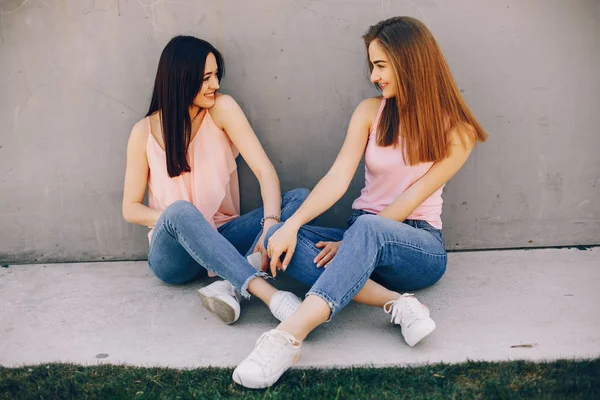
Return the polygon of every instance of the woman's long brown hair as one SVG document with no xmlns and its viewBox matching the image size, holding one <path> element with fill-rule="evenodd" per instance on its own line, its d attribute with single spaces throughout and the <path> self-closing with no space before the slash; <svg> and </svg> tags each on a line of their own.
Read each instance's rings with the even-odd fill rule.
<svg viewBox="0 0 600 400">
<path fill-rule="evenodd" d="M 398 92 L 396 97 L 387 99 L 377 130 L 377 144 L 384 147 L 398 144 L 400 135 L 403 141 L 405 161 L 409 166 L 424 162 L 439 162 L 448 156 L 450 147 L 449 133 L 454 127 L 468 125 L 472 129 L 465 129 L 464 133 L 471 136 L 471 140 L 484 142 L 488 136 L 469 110 L 456 84 L 440 49 L 432 34 L 424 24 L 415 18 L 402 16 L 390 18 L 370 27 L 363 37 L 368 51 L 369 44 L 376 39 L 385 50 L 396 75 Z M 369 61 L 369 67 L 372 72 L 373 66 Z"/>
</svg>

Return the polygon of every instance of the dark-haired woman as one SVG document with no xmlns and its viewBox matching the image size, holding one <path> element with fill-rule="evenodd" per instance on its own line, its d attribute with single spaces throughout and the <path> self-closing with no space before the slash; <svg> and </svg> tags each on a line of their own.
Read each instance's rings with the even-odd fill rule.
<svg viewBox="0 0 600 400">
<path fill-rule="evenodd" d="M 224 278 L 199 290 L 200 298 L 209 311 L 228 324 L 239 319 L 241 297 L 249 298 L 252 293 L 262 300 L 280 321 L 288 317 L 301 303 L 291 292 L 278 291 L 266 281 L 267 256 L 263 241 L 267 229 L 292 215 L 309 193 L 306 189 L 296 189 L 281 196 L 278 176 L 241 109 L 232 97 L 217 92 L 224 72 L 224 63 L 221 54 L 208 42 L 191 36 L 177 36 L 168 43 L 161 54 L 149 110 L 146 116 L 133 127 L 128 143 L 122 214 L 128 222 L 150 227 L 148 263 L 151 270 L 160 280 L 173 285 L 183 284 L 207 275 Z M 264 207 L 240 216 L 238 179 L 235 159 L 239 152 L 259 181 Z M 142 203 L 147 189 L 148 193 L 148 207 Z"/>
</svg>

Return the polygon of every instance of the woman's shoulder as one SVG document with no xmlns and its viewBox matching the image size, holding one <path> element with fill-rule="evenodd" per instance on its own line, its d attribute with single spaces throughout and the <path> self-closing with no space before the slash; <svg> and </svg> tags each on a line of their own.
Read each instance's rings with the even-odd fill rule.
<svg viewBox="0 0 600 400">
<path fill-rule="evenodd" d="M 227 94 L 217 93 L 215 97 L 215 103 L 212 107 L 207 110 L 213 116 L 215 115 L 226 114 L 240 110 L 240 107 L 236 101 L 233 97 Z"/>
<path fill-rule="evenodd" d="M 129 141 L 130 143 L 135 144 L 139 146 L 145 145 L 146 142 L 150 133 L 149 123 L 151 117 L 145 117 L 134 125 L 130 134 Z"/>
<path fill-rule="evenodd" d="M 151 117 L 145 117 L 137 122 L 133 127 L 131 133 L 132 136 L 141 137 L 145 137 L 146 139 L 150 131 Z"/>
<path fill-rule="evenodd" d="M 364 122 L 365 125 L 372 126 L 374 123 L 382 103 L 384 101 L 383 97 L 377 97 L 373 98 L 369 98 L 362 100 L 355 110 L 355 116 Z"/>
<path fill-rule="evenodd" d="M 448 134 L 448 139 L 451 146 L 461 145 L 468 149 L 472 149 L 477 141 L 477 133 L 475 128 L 470 124 L 466 122 L 459 122 L 449 129 Z"/>
<path fill-rule="evenodd" d="M 217 92 L 215 96 L 215 102 L 214 106 L 209 110 L 220 109 L 226 109 L 231 107 L 237 104 L 235 100 L 231 95 Z"/>
<path fill-rule="evenodd" d="M 206 110 L 217 126 L 221 129 L 226 125 L 226 119 L 240 115 L 240 112 L 243 116 L 243 112 L 238 104 L 233 97 L 227 94 L 217 93 L 215 97 L 215 104 L 210 108 Z"/>
<path fill-rule="evenodd" d="M 368 98 L 363 100 L 359 105 L 359 107 L 361 107 L 369 114 L 377 114 L 381 105 L 385 98 L 381 97 L 374 97 L 372 98 Z"/>
</svg>

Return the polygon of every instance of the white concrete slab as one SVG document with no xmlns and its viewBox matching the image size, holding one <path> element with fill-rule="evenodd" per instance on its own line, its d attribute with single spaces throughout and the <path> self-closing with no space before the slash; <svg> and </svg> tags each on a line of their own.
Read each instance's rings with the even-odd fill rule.
<svg viewBox="0 0 600 400">
<path fill-rule="evenodd" d="M 438 328 L 427 340 L 414 348 L 407 347 L 401 337 L 399 328 L 391 326 L 387 315 L 378 309 L 352 304 L 340 313 L 336 320 L 320 328 L 305 342 L 299 366 L 389 365 L 480 360 L 583 358 L 600 356 L 600 247 L 587 250 L 561 249 L 451 253 L 447 274 L 436 286 L 418 293 L 418 298 L 430 307 Z M 234 325 L 226 326 L 206 311 L 200 303 L 196 290 L 210 281 L 201 281 L 181 287 L 173 287 L 160 283 L 150 272 L 145 262 L 113 262 L 109 263 L 22 265 L 0 268 L 0 364 L 6 366 L 52 362 L 71 362 L 85 364 L 104 362 L 151 366 L 189 367 L 208 366 L 233 366 L 245 357 L 261 333 L 278 324 L 259 300 L 244 302 L 240 320 Z M 278 285 L 292 288 L 300 294 L 305 289 L 285 279 Z M 532 348 L 510 348 L 519 344 L 537 344 Z"/>
</svg>

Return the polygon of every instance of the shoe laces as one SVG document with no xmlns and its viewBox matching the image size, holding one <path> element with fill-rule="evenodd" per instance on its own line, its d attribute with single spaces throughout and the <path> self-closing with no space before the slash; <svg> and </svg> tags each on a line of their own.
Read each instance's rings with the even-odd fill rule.
<svg viewBox="0 0 600 400">
<path fill-rule="evenodd" d="M 391 314 L 391 322 L 398 324 L 405 324 L 408 326 L 416 320 L 428 318 L 428 309 L 415 298 L 414 294 L 406 293 L 396 300 L 386 302 L 383 308 L 386 313 Z"/>
<path fill-rule="evenodd" d="M 299 301 L 293 301 L 298 299 L 292 294 L 288 292 L 280 292 L 276 304 L 275 303 L 277 313 L 283 316 L 290 316 L 294 312 L 295 312 L 299 305 Z"/>
<path fill-rule="evenodd" d="M 289 333 L 279 330 L 274 329 L 262 334 L 256 342 L 255 348 L 248 358 L 248 361 L 252 361 L 262 367 L 264 367 L 271 363 L 271 362 L 288 344 L 292 344 L 294 346 L 299 346 L 296 339 Z M 282 337 L 286 340 L 281 340 Z"/>
</svg>

